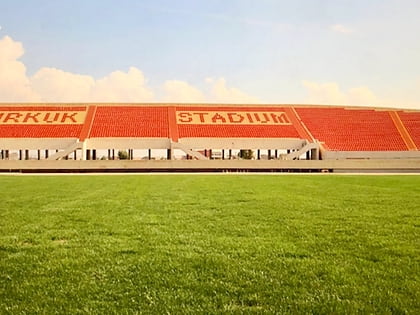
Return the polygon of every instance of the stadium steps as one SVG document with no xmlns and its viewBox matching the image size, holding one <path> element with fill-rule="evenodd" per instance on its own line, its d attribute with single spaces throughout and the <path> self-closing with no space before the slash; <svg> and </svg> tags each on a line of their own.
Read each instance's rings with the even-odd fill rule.
<svg viewBox="0 0 420 315">
<path fill-rule="evenodd" d="M 296 110 L 292 107 L 288 108 L 285 108 L 285 112 L 287 113 L 291 120 L 293 125 L 296 129 L 299 135 L 302 139 L 305 139 L 310 142 L 315 142 L 315 138 L 313 136 L 303 123 Z"/>
<path fill-rule="evenodd" d="M 411 138 L 415 144 L 418 150 L 419 148 L 420 150 L 420 112 L 411 112 L 406 111 L 402 112 L 398 112 L 398 114 L 408 133 L 409 133 Z"/>
<path fill-rule="evenodd" d="M 396 127 L 404 141 L 407 147 L 410 151 L 417 151 L 417 149 L 416 145 L 401 120 L 399 116 L 397 111 L 389 111 L 389 113 Z"/>
<path fill-rule="evenodd" d="M 285 156 L 285 160 L 294 160 L 305 154 L 311 150 L 315 150 L 313 149 L 319 150 L 320 148 L 320 146 L 318 142 L 307 142 L 302 148 L 297 151 L 292 152 L 288 154 Z"/>
<path fill-rule="evenodd" d="M 80 141 L 84 141 L 87 137 L 88 138 L 92 127 L 94 118 L 96 113 L 96 106 L 89 106 L 86 118 L 85 117 L 85 122 L 82 129 L 79 137 Z"/>
<path fill-rule="evenodd" d="M 175 149 L 179 149 L 183 151 L 187 154 L 199 160 L 207 160 L 209 159 L 199 152 L 193 150 L 187 146 L 178 142 L 173 142 L 172 144 L 172 148 Z"/>
<path fill-rule="evenodd" d="M 172 106 L 170 107 L 168 107 L 168 114 L 169 132 L 169 136 L 173 142 L 178 142 L 179 137 L 178 124 L 177 126 L 176 115 L 176 108 Z"/>
<path fill-rule="evenodd" d="M 59 160 L 64 157 L 70 154 L 76 150 L 78 149 L 82 149 L 83 147 L 83 142 L 77 142 L 64 149 L 60 151 L 59 151 L 52 155 L 47 158 L 49 160 Z"/>
</svg>

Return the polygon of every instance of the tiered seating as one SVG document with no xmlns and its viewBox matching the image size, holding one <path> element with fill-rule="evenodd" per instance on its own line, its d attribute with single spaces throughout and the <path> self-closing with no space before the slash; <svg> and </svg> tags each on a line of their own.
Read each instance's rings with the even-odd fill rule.
<svg viewBox="0 0 420 315">
<path fill-rule="evenodd" d="M 49 125 L 47 124 L 36 124 L 0 124 L 0 138 L 78 138 L 83 125 L 84 124 L 66 124 L 62 125 L 54 124 Z M 58 112 L 85 111 L 87 107 L 81 106 L 5 106 L 0 106 L 0 112 L 52 112 L 50 111 Z"/>
<path fill-rule="evenodd" d="M 295 109 L 298 114 L 315 139 L 325 143 L 326 148 L 330 150 L 347 151 L 406 151 L 407 147 L 387 111 L 381 111 L 358 109 L 332 108 L 296 107 Z"/>
<path fill-rule="evenodd" d="M 238 138 L 301 138 L 293 124 L 285 125 L 280 125 L 270 124 L 266 125 L 258 124 L 246 124 L 241 123 L 236 125 L 232 124 L 178 124 L 179 137 L 182 138 Z M 280 107 L 269 107 L 255 106 L 251 107 L 247 106 L 221 106 L 193 107 L 181 106 L 176 108 L 177 111 L 188 111 L 192 112 L 196 111 L 205 112 L 252 112 L 285 112 L 284 108 Z"/>
<path fill-rule="evenodd" d="M 78 138 L 83 125 L 79 124 L 79 125 L 27 125 L 24 126 L 20 125 L 0 125 L 0 138 Z"/>
<path fill-rule="evenodd" d="M 420 148 L 420 112 L 398 112 L 400 118 L 410 135 L 412 139 L 416 145 L 419 150 Z"/>
<path fill-rule="evenodd" d="M 98 106 L 96 112 L 89 137 L 93 138 L 98 137 L 168 137 L 168 111 L 167 107 L 139 106 Z"/>
</svg>

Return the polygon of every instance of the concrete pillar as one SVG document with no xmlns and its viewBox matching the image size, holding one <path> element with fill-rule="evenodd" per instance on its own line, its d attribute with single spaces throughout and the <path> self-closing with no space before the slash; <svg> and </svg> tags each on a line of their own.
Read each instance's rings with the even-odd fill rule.
<svg viewBox="0 0 420 315">
<path fill-rule="evenodd" d="M 86 160 L 87 158 L 87 140 L 85 140 L 84 142 L 83 140 L 82 149 L 82 160 Z"/>
<path fill-rule="evenodd" d="M 319 158 L 319 150 L 315 148 L 316 149 L 312 149 L 310 150 L 311 152 L 311 160 L 318 160 Z"/>
</svg>

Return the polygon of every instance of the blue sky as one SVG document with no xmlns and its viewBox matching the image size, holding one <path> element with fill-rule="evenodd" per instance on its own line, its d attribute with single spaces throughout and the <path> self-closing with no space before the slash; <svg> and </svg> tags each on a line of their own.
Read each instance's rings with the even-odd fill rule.
<svg viewBox="0 0 420 315">
<path fill-rule="evenodd" d="M 267 0 L 190 0 L 174 1 L 162 0 L 116 1 L 74 0 L 46 1 L 0 0 L 0 47 L 4 55 L 15 56 L 0 63 L 0 101 L 152 101 L 161 101 L 346 104 L 420 108 L 420 1 L 416 0 L 353 0 L 318 1 L 302 0 L 293 1 Z M 6 77 L 16 77 L 12 84 Z M 19 83 L 23 86 L 11 92 Z"/>
</svg>

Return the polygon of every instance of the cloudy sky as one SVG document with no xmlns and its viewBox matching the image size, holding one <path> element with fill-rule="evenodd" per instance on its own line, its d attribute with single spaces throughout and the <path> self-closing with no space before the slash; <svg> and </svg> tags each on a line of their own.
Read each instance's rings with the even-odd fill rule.
<svg viewBox="0 0 420 315">
<path fill-rule="evenodd" d="M 367 105 L 400 107 L 420 109 L 420 0 L 198 0 L 0 0 L 0 102 L 203 102 L 288 104 L 293 103 Z"/>
</svg>

